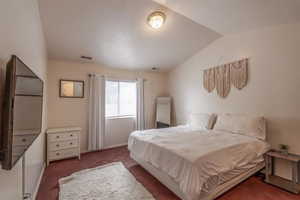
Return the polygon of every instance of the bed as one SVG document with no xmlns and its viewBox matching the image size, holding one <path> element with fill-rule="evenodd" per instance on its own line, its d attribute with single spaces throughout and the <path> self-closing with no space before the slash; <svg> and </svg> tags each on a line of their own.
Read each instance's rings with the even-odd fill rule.
<svg viewBox="0 0 300 200">
<path fill-rule="evenodd" d="M 270 146 L 265 140 L 265 122 L 264 118 L 258 117 L 251 117 L 243 115 L 220 115 L 217 117 L 213 115 L 202 115 L 194 116 L 189 124 L 170 128 L 160 129 L 154 129 L 142 131 L 136 131 L 131 134 L 129 138 L 128 145 L 131 157 L 178 196 L 184 200 L 210 200 L 214 199 L 239 183 L 251 176 L 264 167 L 264 154 L 269 150 Z"/>
</svg>

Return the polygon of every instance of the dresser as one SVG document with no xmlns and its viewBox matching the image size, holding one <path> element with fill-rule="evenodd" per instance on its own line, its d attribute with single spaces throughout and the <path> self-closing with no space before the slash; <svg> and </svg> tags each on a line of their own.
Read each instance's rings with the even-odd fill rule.
<svg viewBox="0 0 300 200">
<path fill-rule="evenodd" d="M 80 138 L 81 128 L 77 127 L 67 127 L 65 128 L 52 128 L 47 130 L 47 164 L 48 166 L 51 161 L 57 160 L 61 160 L 66 158 L 77 157 L 80 159 Z"/>
<path fill-rule="evenodd" d="M 21 129 L 17 129 L 15 130 L 14 130 L 12 142 L 12 162 L 14 162 L 22 156 L 22 155 L 26 150 L 33 142 L 38 136 L 40 131 L 41 130 L 27 129 L 25 130 Z"/>
</svg>

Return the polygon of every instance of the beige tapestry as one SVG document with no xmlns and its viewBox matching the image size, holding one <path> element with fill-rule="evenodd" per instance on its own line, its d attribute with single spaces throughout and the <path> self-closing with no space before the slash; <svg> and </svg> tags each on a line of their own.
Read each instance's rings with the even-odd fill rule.
<svg viewBox="0 0 300 200">
<path fill-rule="evenodd" d="M 230 64 L 230 76 L 231 82 L 237 89 L 241 89 L 245 87 L 247 85 L 248 77 L 247 70 L 248 72 L 248 59 L 244 59 Z"/>
<path fill-rule="evenodd" d="M 227 97 L 229 93 L 231 88 L 230 79 L 230 65 L 228 64 L 226 65 L 225 65 L 215 68 L 215 73 L 216 87 L 217 93 L 221 98 L 225 98 Z"/>
<path fill-rule="evenodd" d="M 211 92 L 215 89 L 215 69 L 213 68 L 209 69 L 204 70 L 203 85 L 206 90 L 210 93 Z"/>
<path fill-rule="evenodd" d="M 248 59 L 245 59 L 219 66 L 212 68 L 204 70 L 203 75 L 203 86 L 209 93 L 212 92 L 216 87 L 217 93 L 221 98 L 226 98 L 228 95 L 231 89 L 231 84 L 235 86 L 236 88 L 240 90 L 246 86 L 248 81 Z"/>
</svg>

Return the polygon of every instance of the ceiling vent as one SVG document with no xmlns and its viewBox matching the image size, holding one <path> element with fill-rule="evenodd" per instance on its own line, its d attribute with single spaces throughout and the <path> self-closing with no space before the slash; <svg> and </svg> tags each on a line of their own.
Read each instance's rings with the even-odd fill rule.
<svg viewBox="0 0 300 200">
<path fill-rule="evenodd" d="M 151 70 L 155 72 L 157 72 L 159 69 L 156 67 L 152 67 Z"/>
<path fill-rule="evenodd" d="M 87 61 L 92 61 L 94 59 L 92 57 L 86 56 L 81 56 L 80 58 Z"/>
</svg>

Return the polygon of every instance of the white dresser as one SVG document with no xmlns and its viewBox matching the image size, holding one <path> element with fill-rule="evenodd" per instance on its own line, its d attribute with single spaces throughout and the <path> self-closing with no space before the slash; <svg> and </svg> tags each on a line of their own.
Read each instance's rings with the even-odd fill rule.
<svg viewBox="0 0 300 200">
<path fill-rule="evenodd" d="M 48 166 L 51 161 L 65 159 L 65 158 L 78 157 L 80 160 L 80 138 L 81 128 L 77 127 L 67 127 L 65 128 L 52 128 L 47 130 L 47 164 Z"/>
</svg>

